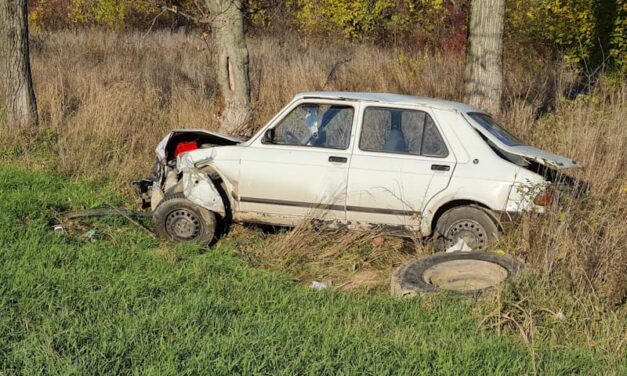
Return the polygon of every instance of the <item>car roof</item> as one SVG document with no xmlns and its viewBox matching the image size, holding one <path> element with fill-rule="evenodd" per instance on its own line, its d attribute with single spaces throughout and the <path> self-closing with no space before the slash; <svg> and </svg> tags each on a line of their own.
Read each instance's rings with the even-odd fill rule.
<svg viewBox="0 0 627 376">
<path fill-rule="evenodd" d="M 462 103 L 426 97 L 386 93 L 354 92 L 338 92 L 323 91 L 319 92 L 305 92 L 297 94 L 295 100 L 313 98 L 324 99 L 347 100 L 377 102 L 387 104 L 412 105 L 419 105 L 442 109 L 449 109 L 457 110 L 461 112 L 484 112 L 478 108 Z"/>
</svg>

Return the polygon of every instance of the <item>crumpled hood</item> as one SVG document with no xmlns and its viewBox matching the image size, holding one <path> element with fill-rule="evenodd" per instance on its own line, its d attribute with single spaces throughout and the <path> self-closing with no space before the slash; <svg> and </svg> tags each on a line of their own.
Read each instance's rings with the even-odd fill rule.
<svg viewBox="0 0 627 376">
<path fill-rule="evenodd" d="M 176 129 L 171 132 L 162 139 L 157 146 L 155 152 L 160 163 L 164 164 L 168 156 L 168 151 L 170 148 L 170 141 L 179 142 L 175 140 L 185 136 L 185 140 L 190 139 L 197 138 L 204 143 L 217 145 L 221 146 L 226 145 L 234 145 L 245 141 L 239 138 L 218 133 L 219 132 L 213 132 L 200 129 Z"/>
</svg>

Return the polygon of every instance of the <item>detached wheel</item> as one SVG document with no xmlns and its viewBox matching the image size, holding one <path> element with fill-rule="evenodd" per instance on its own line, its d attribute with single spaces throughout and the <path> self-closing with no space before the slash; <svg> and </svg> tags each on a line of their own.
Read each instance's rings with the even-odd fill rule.
<svg viewBox="0 0 627 376">
<path fill-rule="evenodd" d="M 455 252 L 451 253 L 438 253 L 407 264 L 398 268 L 392 276 L 391 285 L 392 295 L 399 297 L 409 297 L 443 290 L 463 295 L 475 295 L 491 289 L 503 282 L 509 280 L 523 269 L 523 263 L 510 255 L 501 255 L 491 252 Z"/>
<path fill-rule="evenodd" d="M 434 245 L 437 252 L 441 252 L 454 245 L 462 238 L 468 246 L 475 250 L 486 250 L 489 243 L 496 238 L 498 231 L 497 225 L 493 219 L 483 210 L 479 208 L 470 206 L 463 206 L 454 208 L 447 211 L 438 219 L 434 234 Z"/>
<path fill-rule="evenodd" d="M 197 243 L 205 245 L 210 243 L 214 238 L 216 231 L 216 218 L 214 213 L 193 203 L 189 200 L 181 193 L 166 196 L 153 212 L 153 220 L 156 233 L 160 238 L 175 242 L 182 242 Z"/>
</svg>

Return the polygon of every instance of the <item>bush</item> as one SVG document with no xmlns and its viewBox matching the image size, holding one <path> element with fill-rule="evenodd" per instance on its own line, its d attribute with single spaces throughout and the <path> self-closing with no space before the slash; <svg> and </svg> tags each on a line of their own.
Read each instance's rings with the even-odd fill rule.
<svg viewBox="0 0 627 376">
<path fill-rule="evenodd" d="M 601 65 L 611 63 L 623 70 L 626 69 L 627 43 L 625 32 L 627 25 L 627 1 L 623 0 L 610 1 L 606 0 L 509 0 L 506 15 L 509 38 L 523 44 L 530 44 L 540 51 L 552 50 L 553 55 L 563 54 L 572 63 L 579 64 L 590 72 Z"/>
</svg>

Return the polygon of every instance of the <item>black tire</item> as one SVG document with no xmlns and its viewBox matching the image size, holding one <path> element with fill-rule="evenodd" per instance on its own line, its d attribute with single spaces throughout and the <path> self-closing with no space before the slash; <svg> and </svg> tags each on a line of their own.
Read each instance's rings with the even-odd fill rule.
<svg viewBox="0 0 627 376">
<path fill-rule="evenodd" d="M 169 241 L 176 242 L 199 243 L 197 244 L 208 245 L 214 239 L 216 232 L 216 217 L 214 213 L 193 203 L 189 200 L 181 193 L 167 195 L 157 207 L 153 213 L 153 221 L 156 233 L 161 238 Z"/>
<path fill-rule="evenodd" d="M 443 290 L 462 295 L 476 295 L 492 289 L 499 283 L 509 280 L 522 271 L 524 263 L 509 255 L 502 255 L 492 252 L 454 252 L 450 253 L 438 253 L 407 264 L 398 268 L 394 273 L 391 280 L 391 292 L 394 297 L 410 297 Z M 485 283 L 488 287 L 474 289 L 471 285 L 466 289 L 453 289 L 439 286 L 428 278 L 428 271 L 433 271 L 435 266 L 442 265 L 451 261 L 471 262 L 464 271 L 457 266 L 449 268 L 449 275 L 455 277 L 449 280 L 455 283 L 455 278 L 467 278 L 466 281 L 470 281 L 472 277 L 468 279 L 468 272 L 476 271 L 477 281 L 486 282 L 484 277 L 490 277 L 490 271 L 495 270 L 499 275 L 493 275 L 492 285 Z M 482 271 L 473 268 L 481 268 L 488 267 Z"/>
<path fill-rule="evenodd" d="M 462 237 L 473 250 L 483 251 L 488 249 L 488 245 L 498 236 L 498 228 L 494 219 L 481 208 L 470 206 L 462 206 L 453 208 L 445 212 L 437 221 L 433 238 L 436 252 L 442 252 L 451 246 L 457 243 Z"/>
</svg>

